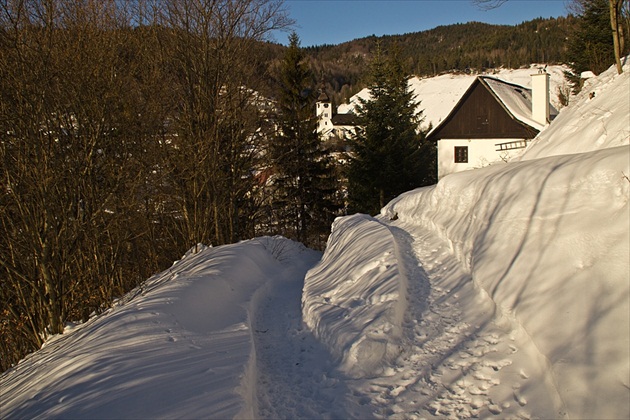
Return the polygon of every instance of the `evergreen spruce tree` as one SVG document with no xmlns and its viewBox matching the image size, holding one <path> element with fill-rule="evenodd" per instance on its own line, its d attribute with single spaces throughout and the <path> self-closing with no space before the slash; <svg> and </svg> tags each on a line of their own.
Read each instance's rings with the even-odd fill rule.
<svg viewBox="0 0 630 420">
<path fill-rule="evenodd" d="M 317 134 L 317 120 L 315 114 L 315 104 L 314 91 L 310 86 L 313 78 L 305 62 L 297 34 L 293 33 L 289 37 L 290 43 L 281 65 L 279 83 L 281 88 L 278 100 L 278 131 L 269 148 L 274 168 L 273 184 L 274 190 L 273 207 L 279 230 L 283 235 L 301 242 L 308 246 L 321 247 L 330 229 L 330 225 L 340 206 L 336 204 L 334 199 L 337 188 L 332 161 L 328 153 L 324 150 Z"/>
<path fill-rule="evenodd" d="M 371 99 L 362 101 L 358 109 L 359 126 L 351 141 L 353 152 L 348 172 L 348 190 L 349 208 L 351 212 L 377 213 L 387 202 L 403 192 L 435 182 L 435 146 L 426 143 L 424 133 L 417 133 L 422 116 L 417 110 L 419 104 L 408 87 L 408 73 L 404 70 L 398 49 L 394 46 L 386 59 L 379 45 L 371 66 L 369 88 Z"/>
</svg>

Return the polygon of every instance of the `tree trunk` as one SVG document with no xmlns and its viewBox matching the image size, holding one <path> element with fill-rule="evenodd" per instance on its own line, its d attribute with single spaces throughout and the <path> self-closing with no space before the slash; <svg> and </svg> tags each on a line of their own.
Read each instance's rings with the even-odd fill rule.
<svg viewBox="0 0 630 420">
<path fill-rule="evenodd" d="M 381 188 L 379 192 L 379 198 L 380 208 L 383 208 L 385 205 L 385 193 L 383 188 Z"/>
<path fill-rule="evenodd" d="M 613 44 L 615 59 L 616 66 L 618 74 L 621 74 L 623 71 L 621 61 L 621 47 L 620 34 L 619 11 L 622 1 L 623 0 L 609 0 L 610 14 L 611 25 L 613 40 Z"/>
</svg>

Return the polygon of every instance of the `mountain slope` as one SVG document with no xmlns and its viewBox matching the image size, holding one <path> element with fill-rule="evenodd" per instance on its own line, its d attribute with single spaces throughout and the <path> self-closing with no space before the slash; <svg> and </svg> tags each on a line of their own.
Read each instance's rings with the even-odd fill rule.
<svg viewBox="0 0 630 420">
<path fill-rule="evenodd" d="M 542 62 L 550 64 L 566 62 L 567 40 L 576 21 L 574 16 L 546 19 L 540 18 L 512 26 L 472 22 L 442 26 L 420 32 L 378 37 L 374 36 L 358 39 L 338 45 L 325 45 L 306 48 L 306 52 L 311 60 L 312 67 L 318 80 L 321 74 L 328 85 L 329 93 L 333 91 L 333 102 L 339 104 L 358 91 L 365 77 L 370 59 L 378 43 L 385 50 L 396 44 L 402 47 L 400 52 L 410 72 L 420 77 L 433 76 L 448 72 L 456 71 L 463 72 L 468 69 L 479 71 L 493 68 L 504 67 L 516 69 L 534 62 Z"/>
</svg>

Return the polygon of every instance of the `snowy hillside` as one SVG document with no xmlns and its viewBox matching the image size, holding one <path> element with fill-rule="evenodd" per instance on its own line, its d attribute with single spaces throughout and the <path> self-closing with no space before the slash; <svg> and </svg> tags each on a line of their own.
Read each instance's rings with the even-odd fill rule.
<svg viewBox="0 0 630 420">
<path fill-rule="evenodd" d="M 354 392 L 371 395 L 370 404 L 383 407 L 381 413 L 404 418 L 430 415 L 456 417 L 626 418 L 630 412 L 630 226 L 629 194 L 630 154 L 630 65 L 620 77 L 613 68 L 588 84 L 585 92 L 528 148 L 521 161 L 446 176 L 438 185 L 409 192 L 390 202 L 377 218 L 354 216 L 337 220 L 321 263 L 308 273 L 303 294 L 304 321 L 340 361 L 340 370 L 356 380 Z"/>
<path fill-rule="evenodd" d="M 390 202 L 378 216 L 356 215 L 336 219 L 324 255 L 282 238 L 259 238 L 189 254 L 118 302 L 115 307 L 58 337 L 0 376 L 0 418 L 375 418 L 628 418 L 630 411 L 630 113 L 630 65 L 625 73 L 617 76 L 612 69 L 591 81 L 585 91 L 534 141 L 518 161 L 445 176 L 436 186 L 411 191 Z"/>
<path fill-rule="evenodd" d="M 424 120 L 421 127 L 427 128 L 430 124 L 434 127 L 447 116 L 477 76 L 473 74 L 446 74 L 435 77 L 425 78 L 412 77 L 408 82 L 411 89 L 416 96 L 416 100 L 420 102 L 419 109 L 423 111 Z M 531 88 L 531 75 L 537 72 L 541 65 L 533 64 L 529 68 L 513 69 L 497 69 L 487 74 L 505 81 L 521 85 L 527 88 Z M 553 65 L 547 67 L 547 71 L 550 75 L 550 103 L 560 111 L 561 106 L 558 96 L 558 89 L 565 90 L 568 85 L 564 78 L 564 71 L 569 70 L 567 66 Z M 339 114 L 353 111 L 360 102 L 359 98 L 365 100 L 369 98 L 369 92 L 367 87 L 349 99 L 349 103 L 340 105 L 338 109 Z"/>
</svg>

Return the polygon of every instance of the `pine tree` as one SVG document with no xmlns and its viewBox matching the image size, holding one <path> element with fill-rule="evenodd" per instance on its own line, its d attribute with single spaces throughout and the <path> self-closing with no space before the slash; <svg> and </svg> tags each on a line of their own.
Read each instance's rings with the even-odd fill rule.
<svg viewBox="0 0 630 420">
<path fill-rule="evenodd" d="M 425 143 L 423 134 L 417 132 L 422 116 L 417 110 L 419 104 L 408 86 L 408 73 L 404 70 L 398 49 L 393 47 L 388 58 L 385 57 L 379 45 L 371 65 L 369 87 L 370 99 L 362 101 L 358 109 L 359 125 L 352 140 L 353 154 L 348 173 L 349 210 L 375 214 L 391 199 L 404 192 L 423 185 L 435 183 L 435 146 Z"/>
<path fill-rule="evenodd" d="M 278 131 L 269 149 L 274 168 L 273 184 L 274 190 L 274 212 L 280 232 L 286 236 L 310 246 L 322 245 L 322 239 L 329 232 L 331 223 L 339 206 L 335 204 L 336 182 L 333 165 L 329 155 L 323 148 L 316 131 L 317 122 L 314 110 L 314 91 L 310 86 L 313 79 L 304 59 L 297 34 L 293 33 L 289 37 L 290 43 L 281 65 L 279 83 L 281 87 L 278 102 Z"/>
</svg>

